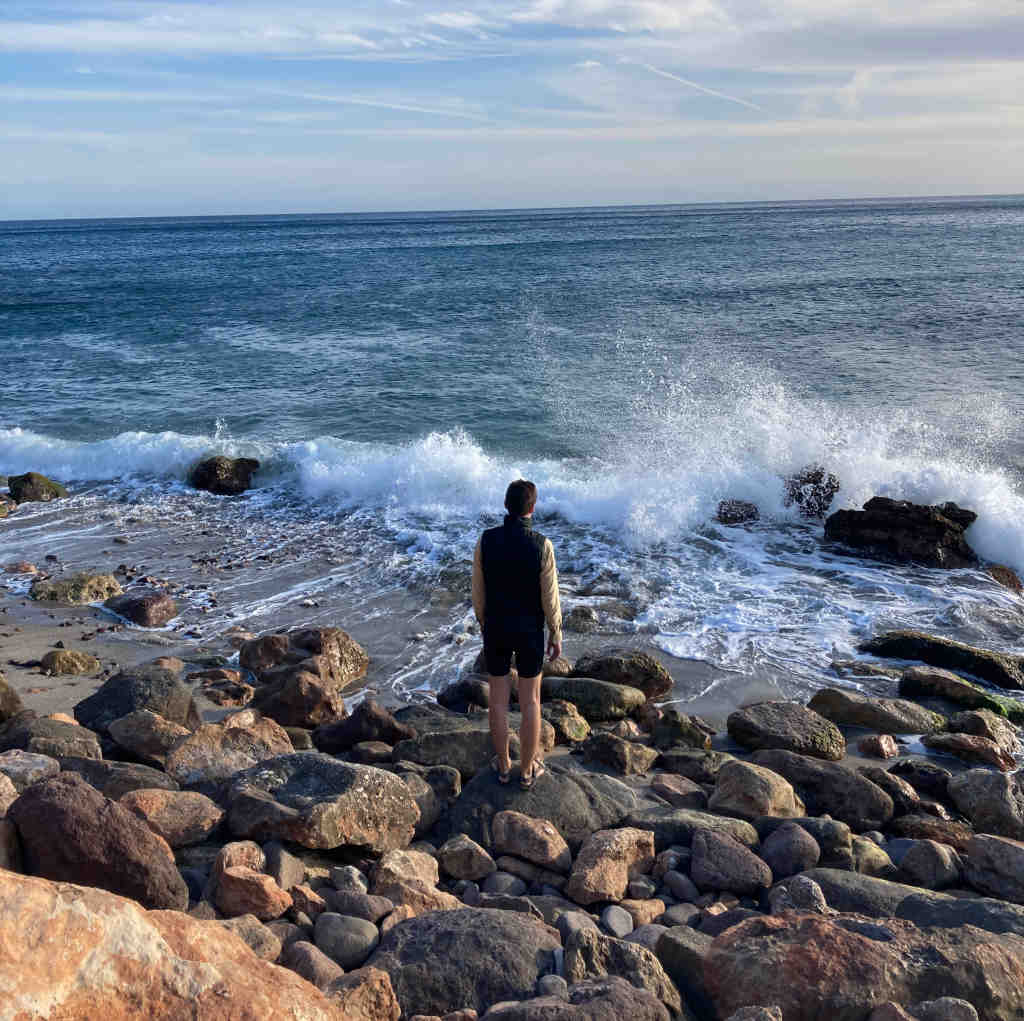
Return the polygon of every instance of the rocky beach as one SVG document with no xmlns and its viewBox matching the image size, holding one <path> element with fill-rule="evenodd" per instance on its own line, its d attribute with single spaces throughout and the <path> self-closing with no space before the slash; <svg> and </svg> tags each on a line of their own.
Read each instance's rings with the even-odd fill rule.
<svg viewBox="0 0 1024 1021">
<path fill-rule="evenodd" d="M 1019 769 L 1024 706 L 1024 657 L 905 628 L 873 634 L 806 699 L 767 697 L 754 682 L 700 712 L 677 698 L 676 680 L 657 655 L 606 632 L 593 611 L 566 615 L 568 658 L 545 666 L 542 743 L 548 769 L 530 789 L 500 785 L 490 763 L 487 679 L 469 663 L 433 690 L 417 689 L 403 699 L 371 680 L 378 649 L 351 636 L 344 620 L 323 621 L 310 594 L 306 618 L 202 630 L 182 620 L 218 596 L 134 563 L 130 542 L 108 530 L 63 549 L 59 522 L 68 491 L 43 475 L 11 476 L 0 527 L 0 1021 L 127 1019 L 344 1019 L 348 1021 L 609 1021 L 627 1016 L 654 1021 L 1007 1021 L 1024 1017 L 1024 792 Z M 985 571 L 1022 610 L 1019 581 L 1012 570 L 980 559 L 965 536 L 976 515 L 955 504 L 920 505 L 880 497 L 829 515 L 834 488 L 824 471 L 795 480 L 792 498 L 828 539 L 869 563 Z M 249 488 L 255 465 L 221 459 L 190 475 L 192 483 L 228 501 Z M 717 512 L 723 527 L 744 528 L 758 508 L 733 500 Z M 25 556 L 50 535 L 50 558 Z"/>
</svg>

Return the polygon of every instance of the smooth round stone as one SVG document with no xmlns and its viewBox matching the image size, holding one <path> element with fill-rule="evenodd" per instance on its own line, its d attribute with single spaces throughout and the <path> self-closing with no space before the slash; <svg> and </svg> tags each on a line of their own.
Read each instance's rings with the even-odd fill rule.
<svg viewBox="0 0 1024 1021">
<path fill-rule="evenodd" d="M 518 877 L 502 871 L 497 871 L 486 877 L 482 884 L 481 889 L 484 893 L 493 894 L 501 894 L 509 896 L 520 896 L 527 892 L 527 884 Z"/>
<path fill-rule="evenodd" d="M 645 900 L 653 898 L 657 890 L 657 884 L 652 880 L 644 875 L 630 881 L 627 888 L 629 898 L 639 900 Z"/>
<path fill-rule="evenodd" d="M 698 889 L 689 877 L 682 873 L 674 870 L 665 873 L 663 880 L 664 884 L 678 901 L 682 902 L 695 903 L 700 896 Z"/>
<path fill-rule="evenodd" d="M 569 1001 L 569 992 L 568 985 L 565 979 L 559 975 L 549 974 L 540 977 L 537 984 L 537 994 L 540 998 L 544 996 L 553 997 L 565 1001 Z"/>
<path fill-rule="evenodd" d="M 364 919 L 324 911 L 317 918 L 314 930 L 314 941 L 316 946 L 346 971 L 359 967 L 367 958 L 379 941 L 379 932 L 377 926 Z"/>
<path fill-rule="evenodd" d="M 555 926 L 561 935 L 563 942 L 567 942 L 572 934 L 580 932 L 586 929 L 598 929 L 598 925 L 590 914 L 582 911 L 565 911 L 556 919 Z"/>
<path fill-rule="evenodd" d="M 641 945 L 654 952 L 662 934 L 667 931 L 668 926 L 656 923 L 647 923 L 636 928 L 626 937 L 627 941 Z"/>
<path fill-rule="evenodd" d="M 619 938 L 623 938 L 631 933 L 634 928 L 634 923 L 631 915 L 623 908 L 617 905 L 608 905 L 601 914 L 601 923 L 610 934 Z"/>
<path fill-rule="evenodd" d="M 670 927 L 681 925 L 692 925 L 696 919 L 701 918 L 701 909 L 692 903 L 681 903 L 669 907 L 658 920 L 660 924 Z"/>
</svg>

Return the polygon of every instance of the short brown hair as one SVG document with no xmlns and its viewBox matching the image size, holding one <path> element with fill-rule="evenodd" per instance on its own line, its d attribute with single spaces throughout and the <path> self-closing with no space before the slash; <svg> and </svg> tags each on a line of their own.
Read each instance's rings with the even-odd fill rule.
<svg viewBox="0 0 1024 1021">
<path fill-rule="evenodd" d="M 537 498 L 537 488 L 533 482 L 523 479 L 519 479 L 509 484 L 506 492 L 504 504 L 510 515 L 517 517 L 523 516 L 532 512 L 535 506 Z"/>
</svg>

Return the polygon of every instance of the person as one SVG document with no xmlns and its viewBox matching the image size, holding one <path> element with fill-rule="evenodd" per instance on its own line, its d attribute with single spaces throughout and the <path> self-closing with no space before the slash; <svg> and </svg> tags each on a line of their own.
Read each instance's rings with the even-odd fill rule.
<svg viewBox="0 0 1024 1021">
<path fill-rule="evenodd" d="M 556 562 L 551 542 L 531 526 L 537 499 L 537 486 L 521 478 L 509 484 L 505 497 L 506 516 L 502 525 L 482 532 L 474 552 L 472 590 L 474 611 L 483 633 L 484 654 L 490 687 L 489 724 L 495 755 L 492 764 L 501 783 L 509 783 L 511 768 L 509 752 L 508 705 L 513 681 L 512 660 L 514 655 L 518 680 L 517 689 L 522 721 L 520 731 L 520 784 L 529 789 L 545 769 L 539 750 L 540 724 L 540 692 L 545 651 L 544 624 L 548 629 L 547 655 L 553 660 L 561 654 L 562 626 Z"/>
</svg>

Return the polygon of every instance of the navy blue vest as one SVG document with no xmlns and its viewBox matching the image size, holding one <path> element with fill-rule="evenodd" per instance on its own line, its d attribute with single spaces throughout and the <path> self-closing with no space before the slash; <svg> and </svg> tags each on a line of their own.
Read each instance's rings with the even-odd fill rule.
<svg viewBox="0 0 1024 1021">
<path fill-rule="evenodd" d="M 531 631 L 545 627 L 540 581 L 545 537 L 532 529 L 530 518 L 516 518 L 506 515 L 503 525 L 484 531 L 481 540 L 481 556 L 485 586 L 485 625 L 489 630 L 508 633 Z"/>
</svg>

